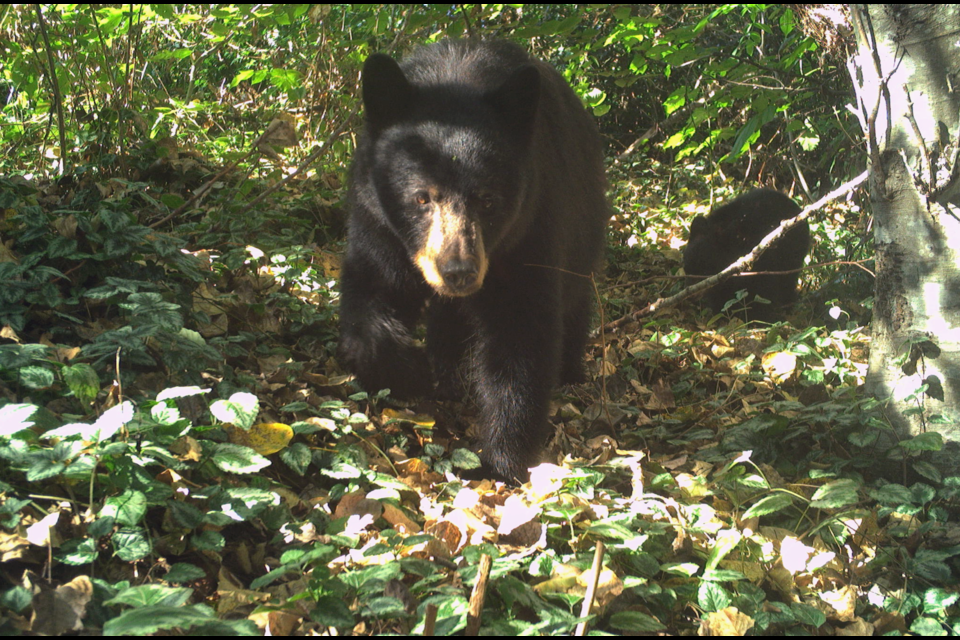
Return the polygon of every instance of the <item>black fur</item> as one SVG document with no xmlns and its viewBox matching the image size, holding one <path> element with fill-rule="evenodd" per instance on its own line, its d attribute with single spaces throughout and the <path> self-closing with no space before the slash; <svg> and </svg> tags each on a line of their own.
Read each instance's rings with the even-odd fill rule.
<svg viewBox="0 0 960 640">
<path fill-rule="evenodd" d="M 352 166 L 348 247 L 341 282 L 341 340 L 337 356 L 370 391 L 388 387 L 399 397 L 431 393 L 435 379 L 442 389 L 457 389 L 458 372 L 464 368 L 479 405 L 482 434 L 480 453 L 487 474 L 512 480 L 525 479 L 528 466 L 535 463 L 547 435 L 547 409 L 554 384 L 583 380 L 582 360 L 592 308 L 591 274 L 599 267 L 608 216 L 601 145 L 596 127 L 569 86 L 552 67 L 530 58 L 519 46 L 504 42 L 446 41 L 417 49 L 400 64 L 383 55 L 370 56 L 364 67 L 363 89 L 366 123 Z M 428 357 L 415 346 L 413 334 L 426 304 Z"/>
<path fill-rule="evenodd" d="M 802 210 L 789 197 L 777 191 L 766 189 L 758 189 L 740 196 L 710 212 L 706 217 L 698 217 L 691 222 L 689 241 L 684 252 L 684 270 L 690 276 L 709 276 L 719 272 L 750 251 L 783 220 L 793 217 Z M 748 291 L 747 302 L 752 303 L 746 314 L 746 318 L 770 322 L 781 318 L 797 298 L 797 287 L 799 272 L 789 274 L 746 276 L 735 277 L 709 290 L 704 297 L 706 304 L 716 312 L 742 288 Z M 808 224 L 804 221 L 792 229 L 763 253 L 751 271 L 784 271 L 800 269 L 809 250 L 810 238 Z M 752 302 L 756 294 L 771 301 L 769 305 Z M 691 284 L 702 278 L 690 278 Z"/>
</svg>

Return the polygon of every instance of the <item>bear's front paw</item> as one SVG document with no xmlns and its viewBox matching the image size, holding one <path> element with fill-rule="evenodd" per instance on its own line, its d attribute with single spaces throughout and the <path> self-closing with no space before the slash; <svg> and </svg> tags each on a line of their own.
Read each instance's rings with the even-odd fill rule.
<svg viewBox="0 0 960 640">
<path fill-rule="evenodd" d="M 350 371 L 355 373 L 362 387 L 371 393 L 384 389 L 390 389 L 391 395 L 401 399 L 406 399 L 429 395 L 434 388 L 429 365 L 423 349 L 412 346 L 398 346 L 387 349 L 375 349 L 362 341 L 342 338 L 338 350 L 338 360 Z"/>
</svg>

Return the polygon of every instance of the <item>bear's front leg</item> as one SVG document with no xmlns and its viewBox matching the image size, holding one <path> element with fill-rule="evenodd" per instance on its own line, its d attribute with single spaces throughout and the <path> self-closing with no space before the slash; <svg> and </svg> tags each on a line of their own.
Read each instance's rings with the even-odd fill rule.
<svg viewBox="0 0 960 640">
<path fill-rule="evenodd" d="M 396 398 L 410 398 L 429 394 L 433 387 L 429 364 L 424 350 L 415 344 L 413 332 L 425 301 L 425 286 L 419 283 L 404 253 L 388 251 L 389 245 L 381 243 L 376 254 L 370 255 L 363 244 L 358 242 L 350 246 L 344 260 L 341 282 L 340 319 L 340 340 L 337 353 L 338 360 L 346 369 L 356 374 L 362 387 L 371 393 L 388 387 Z"/>
<path fill-rule="evenodd" d="M 491 296 L 487 301 L 479 300 L 475 306 L 479 320 L 476 337 L 476 352 L 470 362 L 472 377 L 480 410 L 480 458 L 487 470 L 511 482 L 525 482 L 528 477 L 528 468 L 536 463 L 548 434 L 547 416 L 552 389 L 558 379 L 562 351 L 560 307 L 556 283 L 549 278 L 536 278 L 525 287 L 518 277 L 508 287 L 484 289 L 478 297 Z"/>
</svg>

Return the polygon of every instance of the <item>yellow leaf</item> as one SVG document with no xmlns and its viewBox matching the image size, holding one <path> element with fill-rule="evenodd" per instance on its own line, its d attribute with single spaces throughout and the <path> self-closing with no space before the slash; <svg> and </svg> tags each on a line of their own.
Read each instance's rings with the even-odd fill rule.
<svg viewBox="0 0 960 640">
<path fill-rule="evenodd" d="M 578 583 L 577 576 L 562 576 L 549 579 L 533 586 L 534 591 L 541 594 L 548 593 L 565 593 L 574 587 L 579 587 Z"/>
<path fill-rule="evenodd" d="M 793 375 L 797 366 L 797 359 L 795 355 L 785 352 L 773 352 L 762 355 L 762 368 L 773 381 L 777 383 L 782 383 Z"/>
<path fill-rule="evenodd" d="M 281 423 L 261 423 L 253 425 L 248 432 L 228 423 L 224 425 L 231 443 L 246 446 L 251 448 L 261 455 L 269 455 L 284 449 L 289 443 L 293 436 L 292 428 L 288 425 Z"/>
<path fill-rule="evenodd" d="M 390 419 L 410 422 L 423 427 L 433 427 L 435 424 L 435 418 L 429 415 L 423 414 L 418 415 L 408 411 L 398 410 L 387 408 L 382 411 L 383 417 Z"/>
<path fill-rule="evenodd" d="M 736 607 L 728 607 L 722 610 L 710 613 L 701 621 L 701 625 L 698 631 L 698 636 L 744 636 L 755 624 L 754 620 L 749 616 L 740 612 Z"/>
</svg>

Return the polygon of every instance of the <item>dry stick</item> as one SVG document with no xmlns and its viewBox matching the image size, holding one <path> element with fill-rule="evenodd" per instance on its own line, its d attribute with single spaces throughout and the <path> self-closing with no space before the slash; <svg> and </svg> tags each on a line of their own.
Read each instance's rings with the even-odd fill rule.
<svg viewBox="0 0 960 640">
<path fill-rule="evenodd" d="M 430 603 L 426 606 L 423 635 L 425 637 L 430 637 L 435 635 L 435 626 L 438 612 L 438 608 L 436 604 Z"/>
<path fill-rule="evenodd" d="M 590 614 L 595 597 L 601 571 L 604 552 L 604 546 L 602 541 L 597 541 L 592 567 L 592 578 L 585 595 L 580 614 L 581 619 L 587 618 Z M 577 625 L 574 636 L 583 636 L 586 634 L 587 620 L 583 620 Z"/>
<path fill-rule="evenodd" d="M 465 634 L 467 636 L 478 636 L 481 622 L 481 614 L 485 598 L 485 594 L 492 562 L 492 557 L 483 553 L 480 557 L 477 579 L 470 599 Z"/>
<path fill-rule="evenodd" d="M 606 329 L 615 330 L 631 321 L 652 314 L 661 308 L 673 306 L 684 300 L 697 295 L 737 274 L 749 269 L 766 249 L 793 227 L 806 219 L 825 204 L 850 192 L 866 180 L 869 174 L 866 170 L 858 176 L 805 208 L 795 217 L 782 221 L 778 227 L 765 236 L 752 251 L 720 272 L 701 281 L 666 299 L 661 298 L 641 309 L 608 324 Z"/>
</svg>

